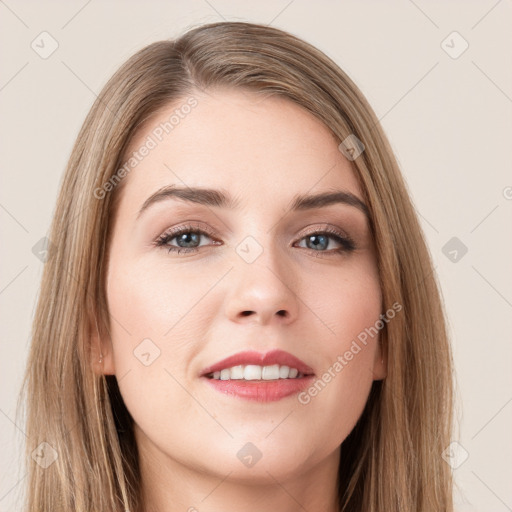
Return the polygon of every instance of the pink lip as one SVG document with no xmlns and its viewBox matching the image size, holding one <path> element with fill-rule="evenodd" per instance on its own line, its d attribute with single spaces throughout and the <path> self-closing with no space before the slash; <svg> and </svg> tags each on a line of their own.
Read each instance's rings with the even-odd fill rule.
<svg viewBox="0 0 512 512">
<path fill-rule="evenodd" d="M 211 379 L 203 377 L 209 385 L 218 391 L 227 395 L 231 395 L 242 399 L 260 402 L 267 402 L 276 401 L 291 395 L 297 394 L 304 390 L 312 384 L 315 378 L 312 374 L 301 378 L 272 380 L 267 381 L 259 380 L 250 381 L 238 380 L 221 380 Z"/>
<path fill-rule="evenodd" d="M 296 369 L 306 376 L 310 375 L 314 375 L 314 371 L 300 359 L 285 351 L 276 349 L 265 353 L 261 353 L 254 351 L 245 351 L 226 358 L 205 369 L 201 372 L 201 376 L 205 376 L 213 372 L 239 365 L 249 365 L 251 364 L 263 366 L 268 366 L 276 364 L 283 366 L 285 365 Z"/>
<path fill-rule="evenodd" d="M 298 393 L 308 387 L 314 379 L 314 371 L 301 360 L 289 353 L 281 350 L 273 350 L 266 353 L 261 353 L 253 351 L 247 351 L 239 353 L 224 359 L 211 366 L 204 369 L 201 374 L 208 384 L 218 391 L 228 395 L 236 396 L 243 399 L 264 402 L 276 401 L 288 396 Z M 249 365 L 252 364 L 266 366 L 277 364 L 295 368 L 304 376 L 296 379 L 259 380 L 248 381 L 242 380 L 219 380 L 206 377 L 213 372 L 239 365 Z"/>
</svg>

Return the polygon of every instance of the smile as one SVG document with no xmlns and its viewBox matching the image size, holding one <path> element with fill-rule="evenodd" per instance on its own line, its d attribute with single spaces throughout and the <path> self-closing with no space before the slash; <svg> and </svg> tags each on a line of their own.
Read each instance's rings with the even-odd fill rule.
<svg viewBox="0 0 512 512">
<path fill-rule="evenodd" d="M 313 369 L 297 357 L 283 350 L 275 349 L 265 353 L 253 351 L 243 351 L 228 357 L 203 370 L 200 375 L 212 387 L 223 394 L 260 402 L 266 402 L 275 401 L 299 393 L 308 387 L 315 378 Z"/>
</svg>

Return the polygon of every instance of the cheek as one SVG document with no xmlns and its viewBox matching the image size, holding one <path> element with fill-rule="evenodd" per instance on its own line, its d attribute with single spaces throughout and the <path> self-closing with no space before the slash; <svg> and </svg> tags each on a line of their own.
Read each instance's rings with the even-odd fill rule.
<svg viewBox="0 0 512 512">
<path fill-rule="evenodd" d="M 163 389 L 170 389 L 164 385 L 171 378 L 168 371 L 181 382 L 189 378 L 187 371 L 193 358 L 201 351 L 209 326 L 208 318 L 212 317 L 213 305 L 207 298 L 209 292 L 219 280 L 218 273 L 210 270 L 179 271 L 175 268 L 170 269 L 164 264 L 158 265 L 138 264 L 136 260 L 122 261 L 113 259 L 107 283 L 107 294 L 111 319 L 111 331 L 116 375 L 120 378 L 129 373 L 131 382 L 141 382 L 134 395 L 127 393 L 127 400 L 136 399 L 143 387 L 148 394 L 153 390 L 158 390 L 151 398 L 158 396 L 162 400 Z"/>
<path fill-rule="evenodd" d="M 165 331 L 169 330 L 182 312 L 188 301 L 187 292 L 190 292 L 190 287 L 184 287 L 179 281 L 179 275 L 173 276 L 172 293 L 170 293 L 169 284 L 163 276 L 159 277 L 155 270 L 147 267 L 134 265 L 130 266 L 119 266 L 109 276 L 107 292 L 111 314 L 128 332 L 135 331 L 139 333 L 145 330 L 145 335 L 152 333 L 162 336 Z"/>
<path fill-rule="evenodd" d="M 310 305 L 319 325 L 318 332 L 322 333 L 322 342 L 327 348 L 327 353 L 333 356 L 349 348 L 351 341 L 367 328 L 374 325 L 379 318 L 382 306 L 382 299 L 379 278 L 373 259 L 368 257 L 355 260 L 353 264 L 348 264 L 337 272 L 324 276 L 306 275 L 303 287 L 307 294 L 305 298 L 306 304 Z"/>
<path fill-rule="evenodd" d="M 192 321 L 196 311 L 200 309 L 202 300 L 218 279 L 210 272 L 197 271 L 193 272 L 170 270 L 164 266 L 131 264 L 133 265 L 119 265 L 109 276 L 107 291 L 110 312 L 112 316 L 112 328 L 119 335 L 115 338 L 124 340 L 121 347 L 123 351 L 127 351 L 127 343 L 134 347 L 145 338 L 153 339 L 158 345 L 169 345 L 169 341 L 173 339 L 173 349 L 183 335 L 186 325 L 190 336 L 197 334 L 189 329 L 201 328 L 200 322 Z"/>
<path fill-rule="evenodd" d="M 381 292 L 378 275 L 376 268 L 371 261 L 360 264 L 338 274 L 338 285 L 334 287 L 332 281 L 313 279 L 307 281 L 304 289 L 309 290 L 305 301 L 315 313 L 317 324 L 321 326 L 315 330 L 323 335 L 318 337 L 317 344 L 322 355 L 322 369 L 313 385 L 299 396 L 299 401 L 308 412 L 308 416 L 318 423 L 317 428 L 332 439 L 336 438 L 341 442 L 352 430 L 364 408 L 374 379 L 373 372 L 380 331 L 376 329 L 381 313 Z"/>
<path fill-rule="evenodd" d="M 204 339 L 201 331 L 204 327 L 197 319 L 195 306 L 211 285 L 208 279 L 201 284 L 201 276 L 197 275 L 192 278 L 184 273 L 174 272 L 171 279 L 164 279 L 161 268 L 145 265 L 138 266 L 133 262 L 111 266 L 114 270 L 109 274 L 107 292 L 111 322 L 111 331 L 115 370 L 121 393 L 126 406 L 137 423 L 143 425 L 146 432 L 160 432 L 164 426 L 174 425 L 181 410 L 185 413 L 190 406 L 190 397 L 179 384 L 186 382 L 188 363 L 200 348 L 200 343 L 194 343 L 190 341 Z M 170 417 L 161 407 L 171 405 L 174 416 Z"/>
</svg>

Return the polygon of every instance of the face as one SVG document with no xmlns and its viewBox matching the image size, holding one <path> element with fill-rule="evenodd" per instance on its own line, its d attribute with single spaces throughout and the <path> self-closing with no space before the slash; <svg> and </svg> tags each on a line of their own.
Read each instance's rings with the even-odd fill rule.
<svg viewBox="0 0 512 512">
<path fill-rule="evenodd" d="M 125 178 L 113 230 L 108 266 L 107 295 L 111 320 L 111 342 L 104 342 L 102 372 L 116 374 L 125 404 L 134 419 L 140 453 L 164 467 L 183 466 L 198 472 L 253 479 L 292 475 L 329 461 L 336 467 L 340 445 L 353 428 L 366 403 L 373 380 L 385 377 L 377 335 L 362 341 L 361 333 L 376 324 L 382 312 L 375 249 L 364 208 L 362 192 L 351 166 L 325 125 L 303 109 L 282 98 L 266 98 L 238 90 L 220 90 L 192 95 L 197 101 L 159 141 L 153 132 L 187 101 L 171 105 L 144 125 L 132 142 L 128 155 L 142 147 L 151 136 L 157 143 Z M 204 375 L 205 369 L 228 357 L 250 350 L 260 355 L 279 349 L 302 361 L 313 375 L 276 379 L 274 371 L 300 364 L 285 358 L 252 360 L 235 360 L 224 366 L 239 366 L 249 380 L 239 380 L 224 370 L 220 381 Z M 343 192 L 332 201 L 303 202 L 304 196 Z M 194 189 L 214 189 L 218 194 L 200 195 Z M 175 196 L 170 191 L 180 187 L 185 191 Z M 259 377 L 260 366 L 272 366 Z"/>
</svg>

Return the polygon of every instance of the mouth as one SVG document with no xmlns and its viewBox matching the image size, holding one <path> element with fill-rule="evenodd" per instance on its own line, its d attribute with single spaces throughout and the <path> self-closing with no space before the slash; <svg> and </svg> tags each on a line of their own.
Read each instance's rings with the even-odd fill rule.
<svg viewBox="0 0 512 512">
<path fill-rule="evenodd" d="M 225 394 L 249 400 L 253 400 L 261 402 L 275 401 L 302 391 L 313 381 L 315 375 L 312 369 L 301 360 L 289 353 L 279 350 L 274 350 L 264 354 L 252 351 L 239 353 L 222 360 L 202 371 L 201 376 L 215 389 Z"/>
</svg>

